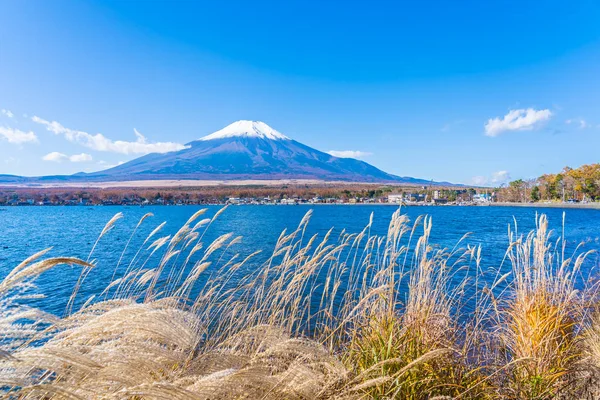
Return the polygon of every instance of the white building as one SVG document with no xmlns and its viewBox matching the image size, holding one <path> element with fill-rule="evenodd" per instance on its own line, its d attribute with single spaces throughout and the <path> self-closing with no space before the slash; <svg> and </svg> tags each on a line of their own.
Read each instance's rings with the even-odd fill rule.
<svg viewBox="0 0 600 400">
<path fill-rule="evenodd" d="M 388 199 L 388 203 L 393 203 L 398 204 L 402 203 L 403 199 L 403 195 L 401 194 L 389 194 L 387 198 Z"/>
<path fill-rule="evenodd" d="M 473 197 L 473 201 L 476 202 L 481 203 L 490 202 L 491 200 L 491 195 L 490 195 L 486 193 L 481 193 L 483 194 L 474 194 Z"/>
</svg>

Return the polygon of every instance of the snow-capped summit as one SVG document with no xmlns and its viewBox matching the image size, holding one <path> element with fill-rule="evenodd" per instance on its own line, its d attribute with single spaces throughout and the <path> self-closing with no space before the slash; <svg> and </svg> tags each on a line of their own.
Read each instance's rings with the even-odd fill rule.
<svg viewBox="0 0 600 400">
<path fill-rule="evenodd" d="M 260 121 L 241 120 L 233 123 L 218 131 L 198 139 L 202 141 L 239 137 L 244 137 L 259 138 L 275 140 L 289 140 L 289 138 L 266 124 Z"/>
</svg>

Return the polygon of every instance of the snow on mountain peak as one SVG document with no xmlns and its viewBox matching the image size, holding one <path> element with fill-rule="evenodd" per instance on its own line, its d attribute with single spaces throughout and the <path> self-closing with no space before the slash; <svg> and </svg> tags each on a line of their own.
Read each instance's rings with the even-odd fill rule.
<svg viewBox="0 0 600 400">
<path fill-rule="evenodd" d="M 289 140 L 289 138 L 269 126 L 263 122 L 259 121 L 241 120 L 233 123 L 220 130 L 199 139 L 199 140 L 203 141 L 228 138 L 237 137 L 259 138 L 275 140 Z"/>
</svg>

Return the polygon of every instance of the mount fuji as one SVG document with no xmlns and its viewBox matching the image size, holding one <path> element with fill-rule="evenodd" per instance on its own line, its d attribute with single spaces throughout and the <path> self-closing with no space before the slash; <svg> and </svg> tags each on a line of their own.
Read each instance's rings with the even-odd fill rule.
<svg viewBox="0 0 600 400">
<path fill-rule="evenodd" d="M 411 178 L 401 178 L 387 173 L 365 162 L 350 158 L 339 158 L 307 146 L 292 139 L 272 128 L 263 122 L 243 120 L 233 123 L 218 131 L 191 142 L 183 150 L 161 154 L 149 154 L 115 167 L 108 170 L 86 175 L 88 178 L 108 180 L 171 179 L 209 179 L 230 180 L 253 179 L 265 180 L 286 179 L 304 179 L 334 181 L 380 182 L 397 182 L 402 181 L 413 183 L 426 182 Z"/>
<path fill-rule="evenodd" d="M 182 150 L 165 153 L 154 153 L 146 155 L 106 170 L 93 173 L 79 173 L 74 175 L 37 178 L 29 178 L 43 181 L 54 180 L 62 182 L 85 181 L 94 182 L 154 180 L 260 180 L 301 179 L 328 181 L 407 183 L 416 184 L 431 184 L 426 180 L 396 176 L 385 172 L 363 161 L 350 158 L 339 158 L 315 149 L 291 139 L 262 122 L 242 120 L 233 123 L 220 130 L 189 143 Z"/>
</svg>

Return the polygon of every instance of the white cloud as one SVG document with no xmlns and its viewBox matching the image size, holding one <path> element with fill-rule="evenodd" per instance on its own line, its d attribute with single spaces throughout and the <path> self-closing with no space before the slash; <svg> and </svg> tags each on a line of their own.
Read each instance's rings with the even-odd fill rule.
<svg viewBox="0 0 600 400">
<path fill-rule="evenodd" d="M 69 157 L 69 160 L 72 162 L 88 162 L 93 160 L 93 158 L 90 154 L 82 153 L 80 154 L 76 154 Z"/>
<path fill-rule="evenodd" d="M 136 142 L 124 141 L 114 141 L 99 133 L 93 135 L 86 132 L 67 128 L 55 121 L 50 122 L 35 116 L 31 120 L 45 126 L 50 131 L 58 135 L 61 134 L 68 140 L 94 150 L 124 154 L 137 154 L 160 153 L 165 153 L 184 149 L 187 147 L 179 143 L 169 142 L 164 142 L 148 143 L 145 137 L 134 128 L 134 132 L 137 138 Z"/>
<path fill-rule="evenodd" d="M 13 144 L 38 143 L 38 139 L 35 133 L 31 131 L 27 132 L 12 128 L 8 127 L 0 127 L 0 139 L 3 139 Z"/>
<path fill-rule="evenodd" d="M 9 118 L 13 118 L 14 116 L 14 114 L 9 110 L 5 109 L 1 109 L 0 112 Z"/>
<path fill-rule="evenodd" d="M 338 151 L 340 150 L 329 150 L 331 151 L 327 151 L 327 153 L 333 156 L 341 158 L 357 158 L 355 159 L 366 157 L 372 155 L 372 154 L 373 153 L 360 151 L 346 150 Z"/>
<path fill-rule="evenodd" d="M 526 109 L 510 110 L 502 119 L 498 117 L 488 120 L 484 127 L 486 136 L 494 137 L 506 131 L 510 131 L 531 130 L 539 126 L 543 122 L 549 120 L 553 114 L 549 109 L 537 110 L 531 108 Z"/>
<path fill-rule="evenodd" d="M 65 154 L 58 152 L 52 152 L 42 157 L 42 160 L 46 161 L 57 162 L 61 162 L 68 161 L 76 163 L 79 162 L 87 162 L 92 161 L 93 157 L 89 154 L 84 153 L 68 156 Z"/>
<path fill-rule="evenodd" d="M 42 160 L 46 161 L 57 162 L 61 162 L 66 161 L 70 158 L 68 156 L 62 153 L 58 152 L 51 152 L 42 157 Z"/>
<path fill-rule="evenodd" d="M 568 119 L 564 122 L 567 124 L 578 124 L 580 129 L 590 128 L 591 126 L 588 122 L 581 118 L 576 118 L 578 119 Z"/>
<path fill-rule="evenodd" d="M 508 182 L 511 178 L 509 172 L 504 170 L 500 171 L 497 171 L 492 174 L 491 183 L 496 184 L 500 184 Z"/>
<path fill-rule="evenodd" d="M 508 171 L 503 170 L 492 173 L 491 177 L 481 176 L 475 176 L 471 178 L 471 184 L 478 186 L 489 186 L 487 185 L 497 186 L 507 182 L 511 179 L 510 175 Z"/>
</svg>

